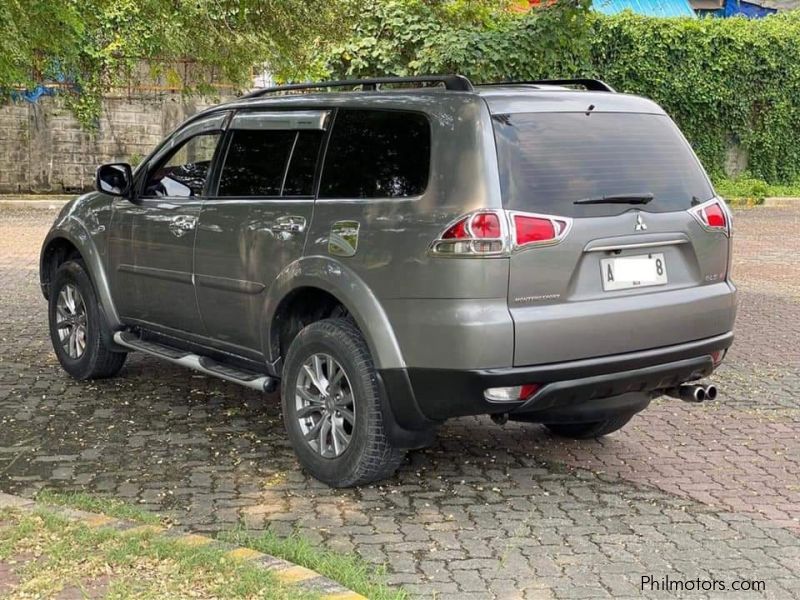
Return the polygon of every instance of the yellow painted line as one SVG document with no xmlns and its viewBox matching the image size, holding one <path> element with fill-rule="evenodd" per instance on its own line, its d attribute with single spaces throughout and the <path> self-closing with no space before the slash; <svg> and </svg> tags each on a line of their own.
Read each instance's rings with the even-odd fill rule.
<svg viewBox="0 0 800 600">
<path fill-rule="evenodd" d="M 363 596 L 351 591 L 336 593 L 324 595 L 320 597 L 320 600 L 368 600 Z"/>
<path fill-rule="evenodd" d="M 319 577 L 319 574 L 307 568 L 299 566 L 295 566 L 281 570 L 275 570 L 271 571 L 280 582 L 286 584 L 290 584 L 314 578 Z"/>
<path fill-rule="evenodd" d="M 265 554 L 249 548 L 237 548 L 226 553 L 227 556 L 234 559 L 245 560 L 254 560 L 262 558 L 266 556 Z"/>
<path fill-rule="evenodd" d="M 204 536 L 193 534 L 189 534 L 175 538 L 176 541 L 185 545 L 192 546 L 202 546 L 210 544 L 212 541 L 212 539 Z"/>
<path fill-rule="evenodd" d="M 101 526 L 107 525 L 116 521 L 116 519 L 103 515 L 94 515 L 81 520 L 81 522 L 89 527 L 94 528 L 103 527 Z"/>
</svg>

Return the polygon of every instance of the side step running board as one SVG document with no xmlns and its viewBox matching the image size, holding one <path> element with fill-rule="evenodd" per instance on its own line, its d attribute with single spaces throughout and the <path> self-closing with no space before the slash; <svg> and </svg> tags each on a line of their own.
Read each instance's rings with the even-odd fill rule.
<svg viewBox="0 0 800 600">
<path fill-rule="evenodd" d="M 216 361 L 210 358 L 154 342 L 141 339 L 133 333 L 127 332 L 116 332 L 113 337 L 115 342 L 123 347 L 149 354 L 176 364 L 196 370 L 208 375 L 239 384 L 255 390 L 269 393 L 277 389 L 279 380 L 274 377 L 230 366 Z"/>
</svg>

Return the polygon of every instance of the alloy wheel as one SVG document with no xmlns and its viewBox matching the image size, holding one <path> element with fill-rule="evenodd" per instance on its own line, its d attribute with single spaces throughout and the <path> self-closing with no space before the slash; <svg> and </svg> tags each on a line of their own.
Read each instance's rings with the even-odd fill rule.
<svg viewBox="0 0 800 600">
<path fill-rule="evenodd" d="M 86 306 L 83 298 L 77 287 L 71 283 L 67 283 L 60 290 L 56 304 L 56 326 L 59 340 L 66 354 L 72 359 L 79 359 L 84 353 L 86 348 L 88 335 Z"/>
<path fill-rule="evenodd" d="M 309 357 L 303 364 L 297 379 L 295 394 L 296 416 L 305 440 L 323 458 L 335 458 L 341 455 L 350 444 L 355 427 L 355 408 L 353 391 L 346 373 L 340 363 L 329 354 L 317 353 Z"/>
</svg>

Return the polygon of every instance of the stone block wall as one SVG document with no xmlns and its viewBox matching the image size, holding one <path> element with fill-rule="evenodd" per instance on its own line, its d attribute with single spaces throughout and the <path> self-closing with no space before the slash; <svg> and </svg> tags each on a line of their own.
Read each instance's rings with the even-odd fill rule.
<svg viewBox="0 0 800 600">
<path fill-rule="evenodd" d="M 117 161 L 137 162 L 146 156 L 162 139 L 185 119 L 202 109 L 222 101 L 222 99 L 190 97 L 175 93 L 161 93 L 135 97 L 111 97 L 104 99 L 98 127 L 92 131 L 83 129 L 58 97 L 43 97 L 34 103 L 20 101 L 0 106 L 0 193 L 67 193 L 83 191 L 92 187 L 95 169 L 98 164 Z"/>
</svg>

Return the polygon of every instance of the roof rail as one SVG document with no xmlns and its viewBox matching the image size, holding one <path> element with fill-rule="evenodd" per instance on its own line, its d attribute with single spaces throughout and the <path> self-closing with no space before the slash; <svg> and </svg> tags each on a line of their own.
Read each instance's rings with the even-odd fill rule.
<svg viewBox="0 0 800 600">
<path fill-rule="evenodd" d="M 574 79 L 549 79 L 521 81 L 514 81 L 494 82 L 480 85 L 573 85 L 580 85 L 584 87 L 589 91 L 598 91 L 614 93 L 617 92 L 611 86 L 599 79 L 579 78 Z"/>
<path fill-rule="evenodd" d="M 259 89 L 243 96 L 243 98 L 251 98 L 263 96 L 269 94 L 317 89 L 361 86 L 363 91 L 372 90 L 377 90 L 379 85 L 388 84 L 419 83 L 442 83 L 448 91 L 473 91 L 472 83 L 465 76 L 452 74 L 453 75 L 435 75 L 404 77 L 388 77 L 332 81 L 313 83 L 290 84 L 281 86 Z"/>
</svg>

